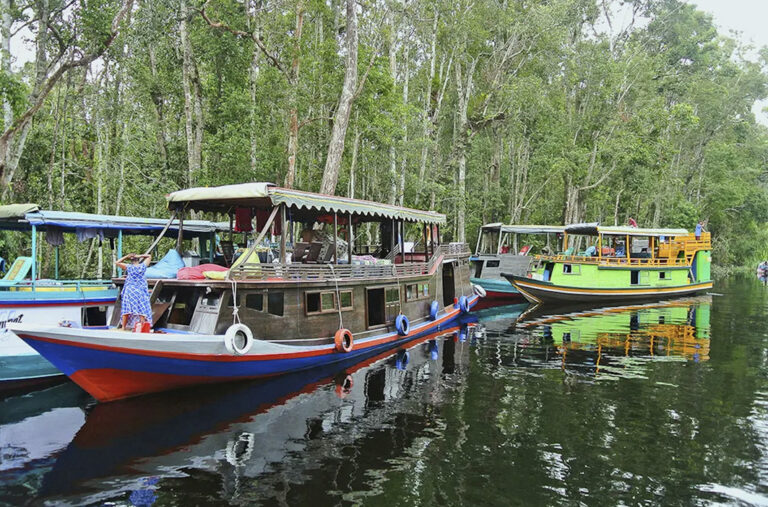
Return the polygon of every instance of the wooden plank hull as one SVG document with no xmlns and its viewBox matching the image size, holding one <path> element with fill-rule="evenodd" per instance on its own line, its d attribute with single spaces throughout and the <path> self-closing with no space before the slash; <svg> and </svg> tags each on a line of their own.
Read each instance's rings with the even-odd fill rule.
<svg viewBox="0 0 768 507">
<path fill-rule="evenodd" d="M 551 302 L 564 302 L 568 303 L 587 302 L 608 302 L 655 299 L 666 297 L 676 297 L 690 295 L 711 289 L 713 285 L 712 281 L 671 287 L 656 287 L 590 288 L 559 286 L 552 283 L 514 275 L 503 274 L 522 294 L 525 298 L 534 303 Z"/>
</svg>

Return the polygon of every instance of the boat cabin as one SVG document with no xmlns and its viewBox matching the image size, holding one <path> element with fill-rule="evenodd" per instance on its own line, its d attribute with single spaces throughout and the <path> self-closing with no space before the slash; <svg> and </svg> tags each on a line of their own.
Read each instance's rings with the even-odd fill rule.
<svg viewBox="0 0 768 507">
<path fill-rule="evenodd" d="M 584 278 L 585 287 L 600 284 L 607 286 L 649 286 L 682 285 L 710 280 L 711 244 L 710 233 L 704 231 L 699 238 L 684 229 L 639 228 L 618 226 L 601 226 L 597 224 L 574 224 L 565 227 L 562 252 L 555 255 L 537 255 L 532 277 L 557 284 L 580 285 L 579 279 Z M 624 281 L 625 273 L 629 278 Z"/>
<path fill-rule="evenodd" d="M 472 271 L 473 283 L 479 283 L 474 279 L 499 280 L 504 280 L 500 273 L 504 272 L 523 275 L 527 272 L 535 254 L 545 254 L 560 251 L 559 246 L 563 238 L 564 227 L 560 226 L 538 225 L 507 225 L 500 223 L 491 223 L 485 225 L 481 228 L 476 247 L 475 254 L 472 258 Z"/>
<path fill-rule="evenodd" d="M 445 223 L 445 215 L 361 200 L 281 188 L 268 183 L 249 183 L 209 188 L 192 188 L 171 193 L 167 197 L 169 209 L 180 224 L 180 232 L 186 227 L 185 217 L 191 212 L 227 219 L 232 231 L 230 239 L 221 242 L 225 271 L 201 273 L 198 279 L 158 281 L 151 294 L 154 330 L 181 333 L 222 334 L 237 321 L 246 324 L 258 339 L 320 345 L 333 340 L 334 333 L 341 328 L 350 329 L 356 340 L 395 329 L 395 319 L 402 314 L 414 325 L 430 317 L 430 305 L 436 300 L 441 311 L 454 305 L 455 298 L 472 293 L 469 277 L 469 251 L 465 244 L 443 244 L 440 240 L 440 226 Z"/>
</svg>

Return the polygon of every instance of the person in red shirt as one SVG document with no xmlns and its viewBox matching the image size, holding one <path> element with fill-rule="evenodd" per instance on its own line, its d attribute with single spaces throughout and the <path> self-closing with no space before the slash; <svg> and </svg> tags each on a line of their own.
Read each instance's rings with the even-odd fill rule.
<svg viewBox="0 0 768 507">
<path fill-rule="evenodd" d="M 629 218 L 628 216 L 628 225 L 631 227 L 637 228 L 638 226 L 636 221 L 630 216 Z"/>
</svg>

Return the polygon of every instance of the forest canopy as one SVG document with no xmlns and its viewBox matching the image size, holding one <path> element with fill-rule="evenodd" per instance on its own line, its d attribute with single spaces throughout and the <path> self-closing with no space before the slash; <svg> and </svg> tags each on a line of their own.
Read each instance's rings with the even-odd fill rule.
<svg viewBox="0 0 768 507">
<path fill-rule="evenodd" d="M 448 214 L 447 240 L 473 242 L 482 222 L 562 224 L 583 221 L 624 224 L 630 215 L 642 226 L 693 227 L 699 219 L 707 220 L 714 242 L 713 261 L 724 266 L 743 265 L 768 256 L 768 128 L 755 120 L 753 105 L 768 95 L 768 48 L 754 48 L 718 32 L 711 16 L 680 0 L 325 0 L 93 0 L 1 0 L 0 92 L 3 103 L 3 133 L 0 139 L 1 202 L 35 202 L 46 208 L 110 214 L 166 217 L 164 194 L 185 187 L 261 181 L 438 211 Z M 25 39 L 29 52 L 14 55 L 9 48 L 9 40 Z M 79 255 L 78 269 L 89 269 Z"/>
</svg>

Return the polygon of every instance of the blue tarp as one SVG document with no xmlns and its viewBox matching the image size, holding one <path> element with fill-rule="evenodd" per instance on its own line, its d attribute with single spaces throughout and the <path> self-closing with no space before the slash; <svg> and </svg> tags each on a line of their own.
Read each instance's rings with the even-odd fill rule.
<svg viewBox="0 0 768 507">
<path fill-rule="evenodd" d="M 167 253 L 158 263 L 146 269 L 146 279 L 171 279 L 176 278 L 177 271 L 185 266 L 184 262 L 179 254 L 175 249 L 171 249 Z"/>
</svg>

